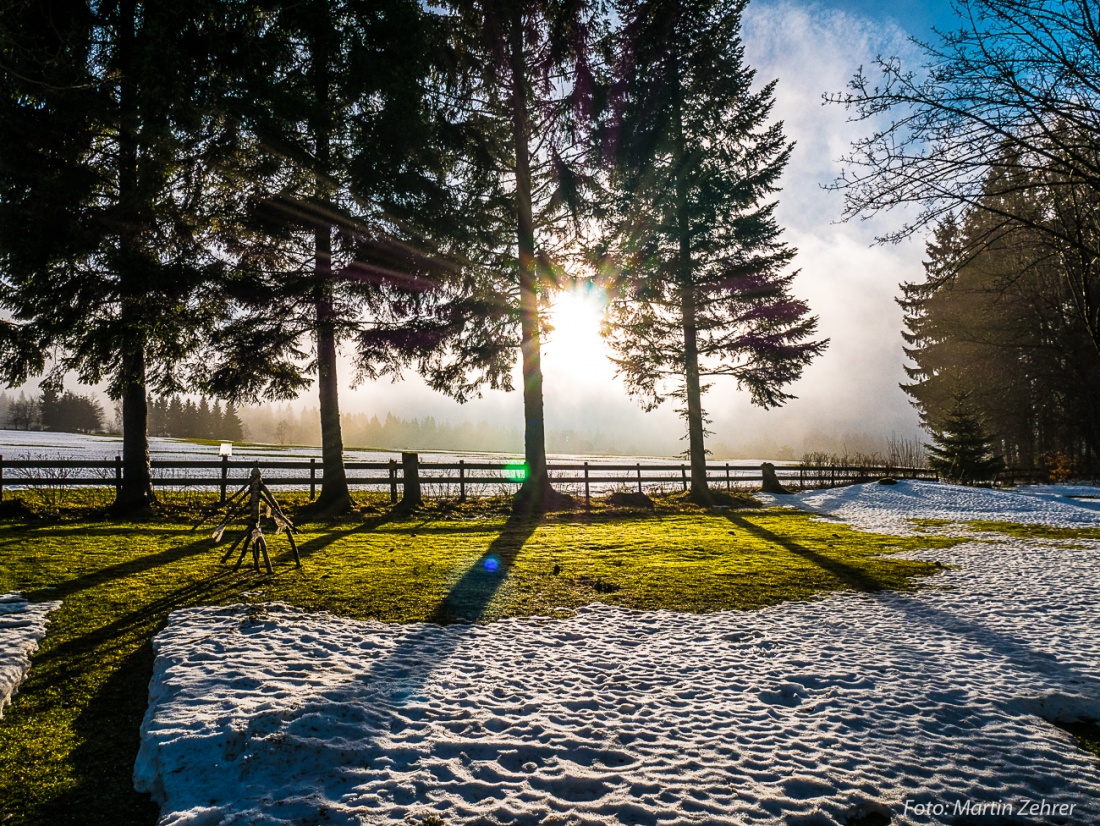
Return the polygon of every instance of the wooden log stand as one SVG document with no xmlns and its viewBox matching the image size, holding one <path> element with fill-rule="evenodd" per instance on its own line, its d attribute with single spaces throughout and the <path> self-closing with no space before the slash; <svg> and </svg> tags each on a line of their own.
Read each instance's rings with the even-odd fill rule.
<svg viewBox="0 0 1100 826">
<path fill-rule="evenodd" d="M 241 516 L 247 508 L 248 516 L 245 530 L 237 536 L 221 559 L 221 563 L 225 564 L 240 545 L 241 549 L 233 570 L 239 570 L 251 547 L 254 567 L 258 573 L 261 555 L 268 574 L 273 572 L 265 538 L 261 525 L 261 503 L 267 507 L 267 514 L 275 523 L 274 533 L 285 532 L 291 547 L 296 567 L 301 568 L 301 560 L 293 535 L 296 529 L 290 520 L 284 513 L 263 481 L 258 465 L 253 467 L 248 482 L 227 501 L 225 515 L 211 535 L 217 545 L 221 541 L 230 523 Z"/>
</svg>

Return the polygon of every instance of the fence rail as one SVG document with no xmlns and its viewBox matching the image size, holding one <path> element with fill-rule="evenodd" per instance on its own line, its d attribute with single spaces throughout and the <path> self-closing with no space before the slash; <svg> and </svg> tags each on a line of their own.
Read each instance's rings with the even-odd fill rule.
<svg viewBox="0 0 1100 826">
<path fill-rule="evenodd" d="M 518 485 L 525 479 L 523 463 L 472 461 L 420 462 L 417 454 L 403 454 L 403 461 L 347 461 L 344 466 L 350 487 L 388 487 L 392 502 L 397 500 L 399 488 L 404 488 L 406 468 L 412 468 L 419 484 L 457 487 L 460 497 L 466 497 L 467 488 Z M 312 499 L 323 480 L 323 469 L 319 460 L 235 460 L 225 457 L 218 460 L 151 460 L 154 486 L 217 489 L 224 501 L 227 491 L 244 484 L 252 468 L 258 463 L 268 486 L 308 487 Z M 652 462 L 597 462 L 550 463 L 547 467 L 555 484 L 583 488 L 586 500 L 591 498 L 593 486 L 644 491 L 672 487 L 689 488 L 690 466 L 686 463 Z M 0 455 L 0 498 L 5 488 L 91 486 L 120 488 L 125 480 L 121 457 L 101 460 L 52 459 L 5 459 Z M 934 480 L 937 474 L 926 469 L 882 466 L 825 466 L 817 464 L 793 464 L 774 467 L 780 483 L 795 489 L 833 487 L 887 476 Z M 729 490 L 760 484 L 763 480 L 761 466 L 711 462 L 707 464 L 708 484 Z"/>
</svg>

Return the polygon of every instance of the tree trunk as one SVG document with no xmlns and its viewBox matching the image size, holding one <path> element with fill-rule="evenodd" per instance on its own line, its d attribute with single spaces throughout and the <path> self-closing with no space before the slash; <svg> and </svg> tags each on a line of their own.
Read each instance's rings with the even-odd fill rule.
<svg viewBox="0 0 1100 826">
<path fill-rule="evenodd" d="M 696 293 L 694 287 L 688 202 L 687 155 L 681 108 L 682 85 L 677 54 L 674 58 L 674 123 L 676 147 L 676 200 L 678 243 L 678 276 L 684 344 L 685 400 L 688 432 L 690 470 L 690 499 L 705 504 L 711 500 L 706 477 L 706 460 L 696 315 Z"/>
<path fill-rule="evenodd" d="M 316 230 L 316 276 L 318 283 L 315 299 L 317 360 L 323 474 L 321 492 L 316 504 L 317 509 L 329 512 L 350 510 L 352 503 L 343 462 L 343 447 L 338 395 L 335 324 L 331 282 L 331 232 L 329 227 Z"/>
<path fill-rule="evenodd" d="M 681 307 L 683 322 L 685 366 L 685 389 L 690 465 L 690 495 L 693 500 L 704 503 L 709 501 L 710 494 L 706 477 L 706 456 L 704 440 L 703 410 L 701 403 L 701 386 L 695 313 L 695 293 L 691 282 L 681 285 Z"/>
<path fill-rule="evenodd" d="M 118 189 L 119 212 L 124 218 L 120 232 L 117 266 L 121 297 L 120 319 L 127 338 L 127 352 L 123 354 L 119 380 L 121 391 L 123 426 L 123 480 L 111 510 L 118 514 L 125 514 L 147 509 L 157 501 L 152 486 L 147 430 L 148 418 L 146 384 L 145 340 L 138 293 L 142 252 L 139 226 L 144 212 L 138 185 L 138 110 L 135 85 L 134 49 L 137 32 L 137 14 L 135 0 L 123 0 L 119 10 L 119 62 L 121 70 L 119 84 Z"/>
<path fill-rule="evenodd" d="M 336 343 L 336 317 L 333 295 L 332 246 L 332 227 L 327 224 L 315 227 L 315 325 L 323 475 L 321 492 L 316 504 L 316 509 L 327 512 L 341 512 L 352 508 L 352 503 L 343 462 L 343 447 L 338 395 Z M 329 104 L 331 81 L 329 60 L 335 49 L 333 28 L 326 4 L 320 4 L 311 44 L 311 73 L 316 97 L 312 121 L 318 169 L 314 183 L 314 195 L 319 204 L 326 204 L 328 193 L 323 177 L 331 162 L 332 121 Z"/>
<path fill-rule="evenodd" d="M 540 333 L 539 282 L 535 266 L 535 253 L 525 59 L 523 34 L 522 3 L 513 3 L 509 34 L 512 91 L 511 95 L 515 158 L 519 289 L 524 412 L 525 480 L 515 500 L 515 509 L 540 512 L 561 504 L 565 498 L 556 493 L 551 486 L 547 471 Z"/>
<path fill-rule="evenodd" d="M 147 435 L 148 416 L 144 353 L 142 347 L 134 347 L 123 365 L 122 390 L 123 455 L 122 459 L 123 481 L 111 510 L 118 514 L 127 514 L 147 509 L 157 502 L 152 485 L 149 447 Z"/>
</svg>

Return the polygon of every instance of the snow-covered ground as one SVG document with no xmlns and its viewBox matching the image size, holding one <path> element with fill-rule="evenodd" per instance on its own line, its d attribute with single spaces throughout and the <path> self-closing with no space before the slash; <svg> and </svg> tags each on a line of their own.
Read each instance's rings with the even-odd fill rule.
<svg viewBox="0 0 1100 826">
<path fill-rule="evenodd" d="M 908 536 L 923 529 L 909 520 L 917 519 L 939 520 L 963 524 L 972 521 L 999 521 L 1073 528 L 1100 527 L 1100 502 L 1076 497 L 1090 495 L 1100 497 L 1100 488 L 1048 486 L 1030 486 L 1016 491 L 964 487 L 923 481 L 902 481 L 895 485 L 864 484 L 787 496 L 756 494 L 766 504 L 789 505 L 844 522 L 857 529 Z"/>
<path fill-rule="evenodd" d="M 48 614 L 60 606 L 61 602 L 29 603 L 19 594 L 0 594 L 0 717 L 4 716 L 3 709 L 11 702 L 11 698 L 23 681 L 30 664 L 30 657 L 37 649 L 37 643 L 44 636 Z"/>
<path fill-rule="evenodd" d="M 1100 716 L 1100 542 L 1003 538 L 917 554 L 950 566 L 919 593 L 843 594 L 756 611 L 696 615 L 589 606 L 567 619 L 522 619 L 477 626 L 389 625 L 307 614 L 281 605 L 194 608 L 177 612 L 155 642 L 157 657 L 134 782 L 162 804 L 162 824 L 400 823 L 436 814 L 450 824 L 873 824 L 976 823 L 1084 824 L 1100 822 L 1100 763 L 1047 720 Z M 1100 513 L 1043 494 L 1009 494 L 903 482 L 782 498 L 866 527 L 903 527 L 905 515 L 1098 526 Z"/>
</svg>

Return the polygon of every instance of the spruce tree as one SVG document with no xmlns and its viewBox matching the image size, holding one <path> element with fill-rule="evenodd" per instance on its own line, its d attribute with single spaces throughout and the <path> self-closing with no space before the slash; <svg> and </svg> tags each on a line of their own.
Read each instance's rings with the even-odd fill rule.
<svg viewBox="0 0 1100 826">
<path fill-rule="evenodd" d="M 218 311 L 217 291 L 208 289 L 221 271 L 208 243 L 213 206 L 206 183 L 221 150 L 203 113 L 203 102 L 218 76 L 201 27 L 216 18 L 208 2 L 158 3 L 123 0 L 113 3 L 11 1 L 0 7 L 0 303 L 5 311 L 0 327 L 0 377 L 15 385 L 47 369 L 46 354 L 54 356 L 49 381 L 58 387 L 65 373 L 73 370 L 84 384 L 106 381 L 109 395 L 122 403 L 124 477 L 114 507 L 119 512 L 141 509 L 155 502 L 149 462 L 147 404 L 149 387 L 170 391 L 180 387 L 180 362 L 199 347 L 203 330 Z"/>
<path fill-rule="evenodd" d="M 964 484 L 991 480 L 994 475 L 1003 468 L 1003 461 L 994 453 L 981 418 L 970 404 L 967 394 L 961 394 L 956 397 L 953 407 L 939 424 L 930 428 L 931 444 L 927 445 L 929 466 L 947 481 Z"/>
<path fill-rule="evenodd" d="M 616 69 L 604 146 L 610 169 L 606 206 L 608 233 L 604 254 L 621 272 L 621 289 L 610 305 L 607 333 L 616 365 L 630 392 L 648 409 L 675 397 L 686 420 L 693 499 L 710 501 L 706 482 L 705 415 L 702 403 L 708 377 L 730 376 L 762 407 L 773 407 L 791 398 L 781 389 L 799 377 L 803 369 L 827 344 L 813 338 L 817 321 L 791 292 L 793 250 L 782 241 L 770 199 L 792 150 L 779 123 L 768 123 L 773 102 L 774 82 L 753 91 L 754 72 L 745 65 L 740 29 L 745 0 L 626 0 L 616 5 L 623 25 L 615 36 Z"/>
<path fill-rule="evenodd" d="M 446 202 L 446 176 L 437 163 L 427 101 L 431 18 L 415 0 L 276 0 L 262 7 L 246 4 L 225 22 L 228 38 L 238 43 L 242 59 L 233 64 L 234 82 L 222 108 L 236 126 L 237 164 L 226 167 L 240 195 L 240 212 L 225 224 L 224 246 L 235 265 L 229 289 L 234 309 L 216 337 L 207 389 L 219 397 L 248 402 L 294 398 L 316 377 L 321 431 L 323 479 L 317 508 L 334 512 L 350 507 L 351 500 L 344 468 L 336 354 L 341 343 L 370 332 L 390 301 L 422 302 L 442 264 L 415 230 L 423 213 L 441 215 L 440 202 Z M 402 343 L 411 351 L 426 344 L 404 330 Z M 360 356 L 364 373 L 370 375 L 374 365 Z M 397 354 L 398 364 L 412 357 L 406 352 Z"/>
<path fill-rule="evenodd" d="M 218 438 L 236 442 L 243 441 L 245 437 L 243 424 L 240 418 L 236 405 L 231 402 L 226 406 Z"/>
<path fill-rule="evenodd" d="M 525 480 L 514 502 L 515 509 L 538 512 L 566 503 L 568 498 L 554 491 L 548 478 L 541 356 L 546 323 L 543 314 L 584 215 L 580 202 L 586 177 L 584 167 L 588 115 L 595 88 L 596 37 L 601 27 L 602 4 L 567 3 L 556 0 L 448 0 L 442 4 L 457 69 L 453 92 L 453 124 L 465 142 L 464 161 L 453 174 L 465 222 L 456 236 L 454 247 L 464 261 L 464 278 L 488 281 L 493 299 L 474 311 L 483 329 L 466 331 L 444 355 L 427 361 L 425 372 L 432 386 L 463 400 L 477 384 L 468 380 L 471 363 L 494 385 L 512 389 L 504 366 L 520 353 L 524 418 Z"/>
</svg>

